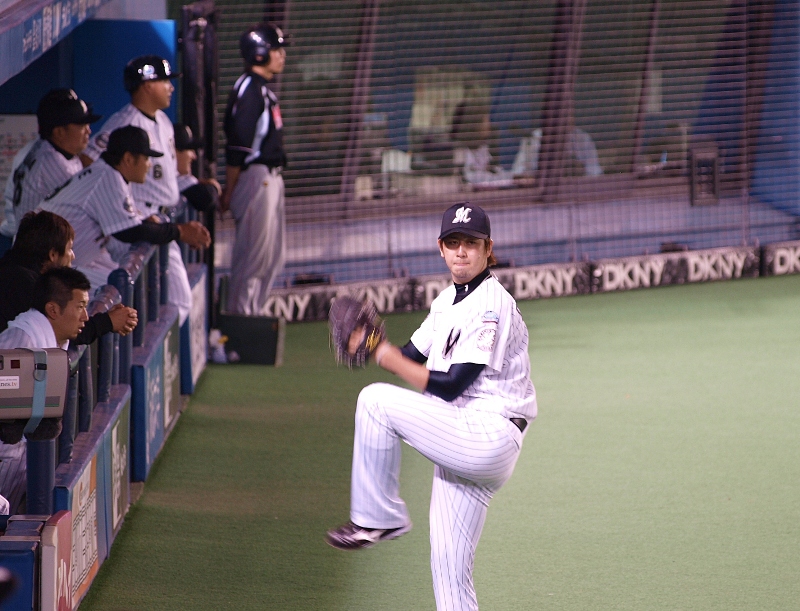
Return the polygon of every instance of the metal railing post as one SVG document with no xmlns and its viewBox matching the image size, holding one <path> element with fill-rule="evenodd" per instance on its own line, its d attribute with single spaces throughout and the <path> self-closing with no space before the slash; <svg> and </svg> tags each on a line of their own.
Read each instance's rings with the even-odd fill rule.
<svg viewBox="0 0 800 611">
<path fill-rule="evenodd" d="M 109 283 L 119 291 L 122 303 L 129 307 L 133 306 L 133 284 L 130 273 L 126 269 L 120 268 L 113 271 L 109 276 Z M 119 339 L 119 383 L 129 384 L 131 374 L 130 370 L 131 364 L 133 341 L 133 333 Z M 139 318 L 139 327 L 143 322 L 141 318 Z"/>
<path fill-rule="evenodd" d="M 58 438 L 58 463 L 69 463 L 72 458 L 72 452 L 75 438 L 77 434 L 77 414 L 78 392 L 79 381 L 77 372 L 73 369 L 69 378 L 62 420 L 62 430 Z M 71 350 L 70 353 L 70 364 L 72 369 L 73 358 L 77 362 L 79 356 Z"/>
<path fill-rule="evenodd" d="M 167 305 L 169 301 L 168 280 L 169 244 L 163 244 L 158 247 L 159 253 L 160 284 L 161 288 L 160 303 L 162 305 Z"/>
<path fill-rule="evenodd" d="M 77 414 L 78 432 L 86 432 L 90 430 L 92 421 L 92 413 L 94 406 L 94 388 L 91 361 L 92 355 L 91 346 L 86 346 L 78 365 L 78 397 Z"/>
<path fill-rule="evenodd" d="M 27 480 L 26 513 L 32 515 L 52 515 L 53 511 L 55 482 L 56 454 L 56 439 L 35 441 L 28 440 L 26 451 Z"/>
</svg>

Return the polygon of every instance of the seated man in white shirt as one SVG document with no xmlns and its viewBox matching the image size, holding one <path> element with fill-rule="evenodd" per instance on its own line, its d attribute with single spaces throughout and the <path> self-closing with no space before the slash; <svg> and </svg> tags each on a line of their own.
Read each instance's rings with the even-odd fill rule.
<svg viewBox="0 0 800 611">
<path fill-rule="evenodd" d="M 56 267 L 42 273 L 36 281 L 32 308 L 18 315 L 0 335 L 0 348 L 67 348 L 70 341 L 76 338 L 88 319 L 87 308 L 89 301 L 89 281 L 83 273 L 70 267 Z M 26 420 L 2 421 L 0 433 L 0 493 L 8 502 L 10 512 L 15 513 L 19 506 L 26 486 L 26 443 L 20 443 Z M 31 437 L 37 439 L 53 439 L 60 433 L 61 422 L 60 418 L 44 418 Z M 0 510 L 5 508 L 0 500 Z"/>
<path fill-rule="evenodd" d="M 90 283 L 83 273 L 70 267 L 54 267 L 41 274 L 35 283 L 32 308 L 18 315 L 0 335 L 0 348 L 52 348 L 59 347 L 66 350 L 70 341 L 76 338 L 88 319 L 87 308 L 89 300 Z"/>
<path fill-rule="evenodd" d="M 483 105 L 462 101 L 456 108 L 452 119 L 451 140 L 461 147 L 456 149 L 454 157 L 462 167 L 463 176 L 465 181 L 475 186 L 492 187 L 496 188 L 512 186 L 514 182 L 512 173 L 493 163 L 493 157 L 490 152 L 490 145 L 494 137 L 490 119 L 489 108 Z"/>
<path fill-rule="evenodd" d="M 568 159 L 567 175 L 578 176 L 601 176 L 603 172 L 596 147 L 590 135 L 585 131 L 573 125 L 568 134 L 566 144 L 566 151 Z M 537 128 L 532 131 L 530 136 L 521 139 L 519 148 L 514 161 L 511 172 L 514 176 L 533 176 L 537 171 L 542 135 L 542 128 Z"/>
</svg>

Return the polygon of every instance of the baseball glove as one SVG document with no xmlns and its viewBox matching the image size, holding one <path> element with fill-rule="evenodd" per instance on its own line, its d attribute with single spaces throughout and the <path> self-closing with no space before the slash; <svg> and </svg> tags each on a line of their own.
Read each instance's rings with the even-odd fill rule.
<svg viewBox="0 0 800 611">
<path fill-rule="evenodd" d="M 343 296 L 335 299 L 330 309 L 329 316 L 330 335 L 337 362 L 346 364 L 350 367 L 366 367 L 371 354 L 386 337 L 384 321 L 378 316 L 375 306 L 369 301 L 362 303 L 350 297 Z"/>
</svg>

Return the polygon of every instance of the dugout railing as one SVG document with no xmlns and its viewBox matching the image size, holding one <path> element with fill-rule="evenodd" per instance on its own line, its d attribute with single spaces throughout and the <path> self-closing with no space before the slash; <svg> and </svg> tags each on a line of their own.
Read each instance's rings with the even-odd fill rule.
<svg viewBox="0 0 800 611">
<path fill-rule="evenodd" d="M 60 435 L 55 440 L 27 441 L 26 516 L 9 516 L 4 536 L 0 537 L 0 559 L 15 566 L 21 582 L 9 609 L 21 600 L 24 608 L 51 608 L 42 603 L 64 594 L 59 608 L 77 608 L 109 551 L 131 502 L 131 482 L 143 482 L 177 419 L 185 395 L 190 394 L 205 362 L 207 329 L 206 268 L 195 253 L 185 255 L 194 297 L 197 301 L 188 319 L 180 327 L 177 308 L 169 303 L 167 288 L 168 245 L 133 244 L 118 269 L 110 274 L 108 284 L 97 290 L 89 305 L 89 315 L 107 311 L 119 303 L 136 308 L 140 319 L 136 329 L 125 337 L 110 332 L 89 346 L 71 346 L 68 352 L 70 369 Z M 61 551 L 46 547 L 54 542 L 42 534 L 49 528 L 63 531 Z M 61 564 L 55 569 L 49 564 L 55 554 L 66 567 L 67 582 L 48 583 L 65 572 Z M 34 542 L 17 540 L 23 523 L 30 532 L 38 533 Z M 194 211 L 183 206 L 176 221 L 197 217 Z"/>
<path fill-rule="evenodd" d="M 71 463 L 73 456 L 73 448 L 78 435 L 91 431 L 93 410 L 97 404 L 107 402 L 111 396 L 113 386 L 130 384 L 133 347 L 143 347 L 147 323 L 158 320 L 159 306 L 167 300 L 165 285 L 161 280 L 165 272 L 160 262 L 166 257 L 166 249 L 146 244 L 137 244 L 132 247 L 120 267 L 109 276 L 109 284 L 99 288 L 89 304 L 89 315 L 108 311 L 115 305 L 120 303 L 136 308 L 139 314 L 139 323 L 133 332 L 124 337 L 114 333 L 107 333 L 97 340 L 94 358 L 92 346 L 82 345 L 69 347 L 70 375 L 62 421 L 62 431 L 56 440 L 28 441 L 26 513 L 41 515 L 53 514 L 53 493 L 55 486 L 55 470 L 58 465 Z"/>
</svg>

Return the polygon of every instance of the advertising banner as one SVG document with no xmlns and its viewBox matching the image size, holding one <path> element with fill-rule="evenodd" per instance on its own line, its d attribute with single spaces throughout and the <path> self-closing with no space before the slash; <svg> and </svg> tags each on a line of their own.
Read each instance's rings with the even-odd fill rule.
<svg viewBox="0 0 800 611">
<path fill-rule="evenodd" d="M 180 392 L 185 395 L 192 394 L 199 378 L 206 365 L 208 357 L 207 298 L 207 269 L 205 265 L 189 265 L 188 270 L 192 294 L 192 306 L 189 316 L 180 329 Z"/>
<path fill-rule="evenodd" d="M 176 321 L 168 331 L 163 341 L 163 377 L 164 421 L 163 425 L 166 436 L 174 423 L 181 407 L 180 351 L 180 332 Z"/>
<path fill-rule="evenodd" d="M 132 462 L 132 481 L 145 481 L 151 465 L 158 453 L 164 438 L 164 411 L 163 388 L 164 358 L 163 338 L 151 350 L 150 358 L 142 363 L 135 362 L 132 369 L 131 436 Z"/>
<path fill-rule="evenodd" d="M 106 537 L 110 546 L 121 528 L 130 504 L 130 423 L 131 391 L 128 385 L 117 385 L 112 387 L 110 396 L 108 401 L 97 405 L 94 411 L 94 422 L 103 429 L 104 478 L 106 493 L 103 499 L 103 503 L 107 526 Z"/>
<path fill-rule="evenodd" d="M 159 320 L 147 324 L 144 346 L 134 348 L 132 358 L 131 406 L 131 481 L 145 481 L 153 462 L 162 448 L 166 436 L 179 410 L 180 399 L 179 333 L 177 319 L 177 309 L 173 306 L 161 306 Z"/>
<path fill-rule="evenodd" d="M 42 531 L 42 546 L 40 590 L 42 611 L 72 611 L 73 603 L 71 583 L 72 545 L 72 513 L 66 509 L 56 513 L 48 519 Z"/>
<path fill-rule="evenodd" d="M 89 432 L 78 434 L 73 449 L 73 460 L 69 463 L 62 463 L 57 467 L 55 477 L 54 511 L 69 510 L 72 516 L 71 533 L 72 538 L 70 576 L 70 585 L 72 608 L 76 608 L 88 590 L 102 563 L 108 555 L 107 522 L 105 508 L 105 500 L 107 492 L 104 475 L 106 460 L 103 450 L 105 427 L 102 422 L 96 422 Z"/>
<path fill-rule="evenodd" d="M 592 292 L 607 292 L 679 284 L 734 279 L 746 277 L 755 277 L 759 275 L 759 253 L 754 247 L 731 247 L 691 251 L 687 251 L 598 260 L 592 263 Z"/>
<path fill-rule="evenodd" d="M 400 278 L 336 285 L 303 286 L 272 290 L 267 302 L 266 315 L 282 318 L 289 322 L 299 321 L 326 320 L 332 299 L 340 295 L 349 295 L 356 299 L 372 301 L 381 314 L 428 309 L 434 298 L 452 282 L 448 273 L 439 275 L 410 278 Z M 588 262 L 495 269 L 493 273 L 516 300 L 536 299 L 589 293 L 591 285 L 590 266 Z"/>
<path fill-rule="evenodd" d="M 761 273 L 766 276 L 795 274 L 800 273 L 800 241 L 792 241 L 765 245 L 762 249 L 762 264 Z"/>
<path fill-rule="evenodd" d="M 71 581 L 72 605 L 74 609 L 88 590 L 99 569 L 100 564 L 99 541 L 98 508 L 97 455 L 94 455 L 84 469 L 72 493 L 71 503 L 72 521 L 72 536 Z"/>
</svg>

